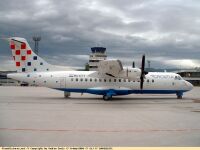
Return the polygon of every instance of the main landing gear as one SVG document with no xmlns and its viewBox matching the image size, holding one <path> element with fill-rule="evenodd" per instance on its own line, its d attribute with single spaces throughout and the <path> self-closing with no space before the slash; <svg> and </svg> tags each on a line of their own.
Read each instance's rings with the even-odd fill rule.
<svg viewBox="0 0 200 150">
<path fill-rule="evenodd" d="M 113 96 L 117 95 L 114 90 L 110 89 L 110 90 L 105 93 L 104 93 L 103 97 L 104 101 L 107 101 L 112 99 L 112 95 Z"/>
<path fill-rule="evenodd" d="M 103 96 L 104 101 L 107 101 L 112 99 L 112 96 L 106 95 Z"/>
<path fill-rule="evenodd" d="M 71 92 L 66 92 L 65 90 L 64 95 L 64 97 L 67 98 L 69 98 L 71 94 L 69 93 Z"/>
</svg>

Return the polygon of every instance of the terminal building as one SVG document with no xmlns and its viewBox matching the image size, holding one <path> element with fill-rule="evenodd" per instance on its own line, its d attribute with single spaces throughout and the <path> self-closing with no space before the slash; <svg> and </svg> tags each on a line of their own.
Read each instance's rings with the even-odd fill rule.
<svg viewBox="0 0 200 150">
<path fill-rule="evenodd" d="M 200 86 L 200 70 L 196 69 L 191 69 L 193 70 L 184 70 L 176 71 L 176 73 L 180 75 L 186 80 L 193 84 L 195 86 Z"/>
<path fill-rule="evenodd" d="M 7 78 L 7 74 L 16 73 L 18 72 L 16 71 L 0 71 L 0 86 L 28 86 L 28 83 L 18 81 L 13 79 Z"/>
<path fill-rule="evenodd" d="M 106 52 L 106 48 L 102 47 L 92 47 L 91 49 L 91 53 L 89 57 L 89 70 L 92 71 L 96 71 L 98 69 L 98 65 L 99 61 L 104 60 L 108 59 L 107 58 Z"/>
<path fill-rule="evenodd" d="M 20 85 L 20 82 L 17 81 L 12 79 L 7 78 L 7 74 L 12 73 L 16 73 L 16 71 L 0 71 L 0 86 L 16 86 Z"/>
</svg>

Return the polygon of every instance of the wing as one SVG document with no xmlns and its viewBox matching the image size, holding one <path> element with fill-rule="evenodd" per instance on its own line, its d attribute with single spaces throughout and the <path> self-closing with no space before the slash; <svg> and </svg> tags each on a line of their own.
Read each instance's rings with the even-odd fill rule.
<svg viewBox="0 0 200 150">
<path fill-rule="evenodd" d="M 105 74 L 110 76 L 115 77 L 119 76 L 120 72 L 124 69 L 123 68 L 122 64 L 120 60 L 102 60 L 104 61 L 100 61 L 98 65 L 98 69 L 99 73 Z"/>
</svg>

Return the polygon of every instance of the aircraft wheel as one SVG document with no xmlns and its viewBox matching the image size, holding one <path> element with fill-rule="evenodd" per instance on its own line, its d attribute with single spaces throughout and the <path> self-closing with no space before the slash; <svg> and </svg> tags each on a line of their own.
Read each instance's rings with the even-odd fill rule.
<svg viewBox="0 0 200 150">
<path fill-rule="evenodd" d="M 182 95 L 177 95 L 177 99 L 182 99 Z"/>
<path fill-rule="evenodd" d="M 107 101 L 111 99 L 112 97 L 111 95 L 111 97 L 107 95 L 104 95 L 103 97 L 104 101 Z"/>
<path fill-rule="evenodd" d="M 64 96 L 65 98 L 69 98 L 71 94 L 69 93 L 71 92 L 64 92 Z"/>
</svg>

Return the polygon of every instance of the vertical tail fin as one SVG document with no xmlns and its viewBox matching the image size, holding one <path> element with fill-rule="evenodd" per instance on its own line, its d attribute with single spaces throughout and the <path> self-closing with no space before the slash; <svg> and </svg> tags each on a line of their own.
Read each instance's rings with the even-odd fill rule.
<svg viewBox="0 0 200 150">
<path fill-rule="evenodd" d="M 16 37 L 11 37 L 13 38 L 8 38 L 8 39 L 10 43 L 10 48 L 12 51 L 13 60 L 14 60 L 16 68 L 17 68 L 17 72 L 29 72 L 44 71 L 48 71 L 53 69 L 53 66 L 49 64 L 40 57 L 34 53 L 26 40 L 27 39 Z"/>
</svg>

